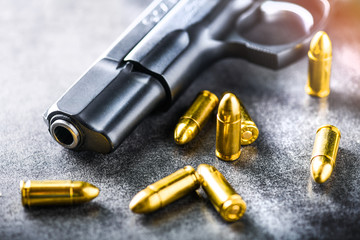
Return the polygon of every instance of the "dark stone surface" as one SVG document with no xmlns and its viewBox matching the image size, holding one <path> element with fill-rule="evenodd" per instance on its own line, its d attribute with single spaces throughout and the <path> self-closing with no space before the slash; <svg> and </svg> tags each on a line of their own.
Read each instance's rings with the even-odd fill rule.
<svg viewBox="0 0 360 240">
<path fill-rule="evenodd" d="M 358 1 L 337 1 L 327 30 L 334 46 L 331 94 L 327 99 L 318 99 L 307 96 L 304 91 L 307 75 L 307 58 L 303 59 L 279 71 L 272 71 L 241 60 L 225 60 L 211 67 L 201 75 L 168 112 L 154 114 L 145 120 L 114 153 L 107 155 L 65 150 L 52 140 L 41 118 L 42 113 L 61 95 L 124 30 L 151 0 L 75 1 L 16 0 L 12 1 L 0 1 L 0 75 L 0 105 L 1 109 L 0 148 L 0 239 L 287 239 L 360 239 L 360 142 L 359 137 L 360 111 L 360 5 Z M 195 140 L 184 147 L 177 146 L 172 139 L 174 126 L 198 92 L 206 88 L 219 95 L 228 89 L 241 98 L 260 129 L 260 137 L 255 143 L 244 148 L 239 160 L 231 163 L 219 161 L 215 156 L 215 121 L 214 116 Z M 230 224 L 223 221 L 202 192 L 192 194 L 152 214 L 146 215 L 137 215 L 130 212 L 128 205 L 134 195 L 149 184 L 187 165 L 195 167 L 201 163 L 208 163 L 219 169 L 247 203 L 248 209 L 241 221 Z M 99 197 L 87 204 L 79 206 L 28 210 L 22 207 L 19 192 L 19 180 L 68 179 L 89 181 L 101 189 Z M 323 124 L 332 124 L 338 127 L 342 133 L 336 167 L 330 179 L 323 185 L 315 184 L 310 177 L 309 162 L 316 130 Z"/>
</svg>

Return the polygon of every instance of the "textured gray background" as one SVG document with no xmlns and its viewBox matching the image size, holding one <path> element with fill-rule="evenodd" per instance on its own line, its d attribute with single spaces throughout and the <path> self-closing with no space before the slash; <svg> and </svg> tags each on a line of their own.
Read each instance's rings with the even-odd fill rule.
<svg viewBox="0 0 360 240">
<path fill-rule="evenodd" d="M 0 239 L 228 239 L 339 239 L 360 237 L 360 168 L 359 164 L 360 144 L 359 136 L 360 64 L 360 5 L 358 1 L 338 1 L 327 29 L 334 45 L 334 52 L 331 95 L 326 99 L 317 99 L 307 96 L 304 91 L 307 71 L 307 58 L 303 59 L 279 71 L 273 71 L 239 60 L 225 60 L 211 67 L 201 75 L 168 112 L 154 114 L 145 120 L 114 153 L 107 155 L 65 150 L 52 140 L 41 118 L 43 112 L 78 78 L 136 17 L 151 0 L 138 0 L 80 1 L 16 0 L 10 1 L 0 0 L 0 123 Z M 241 98 L 260 129 L 260 137 L 255 143 L 244 148 L 239 161 L 230 163 L 220 161 L 214 156 L 215 130 L 216 125 L 214 116 L 195 140 L 184 147 L 175 145 L 172 138 L 174 126 L 198 92 L 206 88 L 219 95 L 229 89 Z M 149 184 L 187 165 L 195 167 L 201 163 L 208 163 L 219 169 L 247 203 L 248 209 L 241 221 L 230 224 L 223 221 L 201 191 L 188 196 L 150 215 L 135 215 L 129 211 L 128 204 L 134 195 Z M 19 182 L 23 179 L 71 179 L 91 182 L 101 189 L 99 197 L 87 204 L 79 206 L 29 210 L 22 207 L 20 199 Z M 329 181 L 320 186 L 312 182 L 309 171 L 309 161 L 316 129 L 323 124 L 334 124 L 342 131 L 342 137 L 335 170 Z"/>
</svg>

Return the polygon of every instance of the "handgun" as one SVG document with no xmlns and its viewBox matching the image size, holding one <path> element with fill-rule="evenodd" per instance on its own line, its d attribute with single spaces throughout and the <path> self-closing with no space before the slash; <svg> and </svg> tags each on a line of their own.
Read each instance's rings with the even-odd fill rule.
<svg viewBox="0 0 360 240">
<path fill-rule="evenodd" d="M 116 149 L 144 118 L 157 109 L 168 109 L 200 73 L 219 60 L 226 58 L 241 58 L 272 69 L 279 69 L 295 61 L 305 54 L 312 36 L 323 27 L 330 12 L 330 0 L 298 0 L 276 1 L 242 0 L 162 0 L 153 2 L 140 17 L 113 45 L 109 50 L 74 83 L 44 114 L 44 119 L 53 138 L 62 146 L 69 149 L 109 153 Z"/>
</svg>

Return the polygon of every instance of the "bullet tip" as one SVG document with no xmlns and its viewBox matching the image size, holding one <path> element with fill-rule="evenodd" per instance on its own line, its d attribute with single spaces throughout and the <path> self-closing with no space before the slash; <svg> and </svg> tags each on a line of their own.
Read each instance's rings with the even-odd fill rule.
<svg viewBox="0 0 360 240">
<path fill-rule="evenodd" d="M 330 159 L 325 156 L 317 156 L 313 158 L 311 162 L 311 172 L 313 180 L 318 183 L 321 184 L 327 181 L 330 176 L 331 176 L 333 169 L 333 165 L 331 159 Z"/>
<path fill-rule="evenodd" d="M 181 119 L 179 123 L 176 126 L 174 133 L 174 139 L 177 145 L 183 145 L 189 142 L 196 136 L 199 131 L 199 127 L 196 123 L 196 122 L 191 119 L 187 118 L 183 118 L 185 119 Z"/>
<path fill-rule="evenodd" d="M 235 94 L 229 92 L 224 94 L 219 104 L 218 111 L 218 115 L 217 115 L 220 120 L 227 123 L 229 122 L 233 122 L 237 121 L 241 119 L 241 107 L 239 99 L 237 98 Z"/>
<path fill-rule="evenodd" d="M 98 196 L 100 191 L 99 188 L 98 188 L 93 185 L 89 183 L 85 183 L 85 185 L 82 190 L 83 193 L 87 200 L 90 201 Z"/>
<path fill-rule="evenodd" d="M 131 201 L 129 205 L 130 210 L 135 213 L 141 214 L 145 213 L 149 213 L 158 209 L 161 205 L 161 201 L 158 197 L 158 194 L 155 193 L 148 188 L 146 188 L 135 195 Z"/>
<path fill-rule="evenodd" d="M 310 51 L 311 56 L 317 59 L 324 59 L 328 58 L 332 56 L 332 46 L 331 41 L 328 35 L 323 31 L 318 31 L 314 36 L 310 44 L 310 48 L 309 53 Z"/>
</svg>

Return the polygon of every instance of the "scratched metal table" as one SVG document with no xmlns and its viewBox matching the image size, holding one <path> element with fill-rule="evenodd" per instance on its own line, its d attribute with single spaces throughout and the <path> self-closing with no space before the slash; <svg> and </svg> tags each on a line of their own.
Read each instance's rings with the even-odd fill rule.
<svg viewBox="0 0 360 240">
<path fill-rule="evenodd" d="M 269 70 L 241 60 L 225 60 L 211 67 L 201 75 L 168 112 L 158 112 L 146 119 L 114 153 L 107 155 L 84 152 L 74 152 L 64 149 L 52 140 L 41 118 L 42 113 L 77 79 L 118 36 L 151 1 L 147 0 L 74 1 L 17 0 L 13 1 L 0 1 L 0 84 L 1 127 L 0 132 L 0 239 L 280 239 L 354 239 L 360 237 L 360 134 L 359 130 L 360 120 L 360 3 L 356 1 L 337 1 L 327 29 L 334 45 L 331 93 L 327 99 L 310 98 L 304 91 L 307 71 L 307 58 L 303 59 L 279 71 Z M 195 140 L 186 146 L 177 146 L 173 141 L 173 130 L 179 117 L 183 114 L 197 93 L 205 88 L 219 95 L 229 89 L 241 98 L 260 129 L 260 137 L 255 143 L 244 148 L 239 160 L 231 163 L 219 161 L 215 156 L 215 118 L 213 117 Z M 128 205 L 134 195 L 149 184 L 187 165 L 195 167 L 201 163 L 208 163 L 219 169 L 247 203 L 248 208 L 243 218 L 235 223 L 225 223 L 201 191 L 190 195 L 152 214 L 138 215 L 129 212 Z M 21 206 L 18 182 L 23 179 L 71 179 L 91 182 L 101 189 L 99 197 L 87 204 L 79 206 L 28 210 Z M 343 132 L 335 170 L 329 181 L 322 185 L 315 184 L 311 179 L 309 171 L 309 161 L 316 130 L 323 124 L 334 124 Z"/>
</svg>

